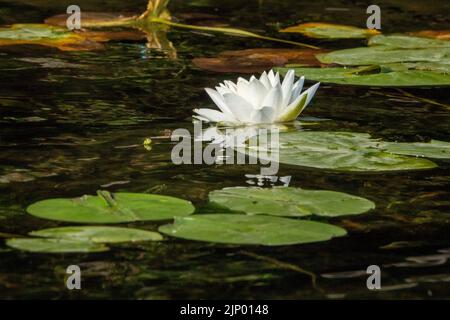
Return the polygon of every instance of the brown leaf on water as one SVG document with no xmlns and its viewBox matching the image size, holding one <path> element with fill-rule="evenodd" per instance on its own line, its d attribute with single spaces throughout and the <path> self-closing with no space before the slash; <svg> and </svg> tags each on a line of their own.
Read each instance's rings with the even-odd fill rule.
<svg viewBox="0 0 450 320">
<path fill-rule="evenodd" d="M 422 37 L 432 38 L 440 40 L 450 40 L 450 30 L 423 30 L 425 31 L 421 31 L 409 33 L 409 34 Z"/>
<path fill-rule="evenodd" d="M 260 48 L 250 49 L 234 51 L 227 51 L 220 53 L 217 57 L 211 58 L 193 58 L 193 64 L 201 69 L 217 72 L 255 73 L 258 73 L 274 67 L 280 67 L 289 64 L 293 64 L 305 66 L 321 66 L 321 64 L 315 57 L 315 55 L 324 51 L 311 49 L 282 49 Z"/>
<path fill-rule="evenodd" d="M 91 12 L 86 12 L 82 11 L 81 14 L 81 27 L 86 28 L 105 27 L 122 26 L 126 24 L 131 21 L 134 21 L 137 17 L 137 15 L 132 13 L 113 13 Z M 68 16 L 67 14 L 59 14 L 45 19 L 45 23 L 49 25 L 57 26 L 66 27 L 66 23 Z"/>
</svg>

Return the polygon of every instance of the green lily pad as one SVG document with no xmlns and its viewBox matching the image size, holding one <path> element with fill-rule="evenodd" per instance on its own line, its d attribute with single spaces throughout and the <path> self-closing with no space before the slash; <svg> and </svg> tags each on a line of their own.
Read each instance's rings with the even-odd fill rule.
<svg viewBox="0 0 450 320">
<path fill-rule="evenodd" d="M 327 53 L 318 54 L 316 56 L 321 63 L 336 63 L 342 65 L 348 65 L 352 66 L 357 65 L 376 65 L 403 62 L 415 62 L 419 61 L 426 62 L 437 62 L 448 61 L 450 58 L 450 47 L 428 48 L 427 47 L 419 49 L 415 48 L 408 49 L 404 49 L 386 46 L 373 46 L 369 47 L 363 47 L 348 49 L 338 50 Z"/>
<path fill-rule="evenodd" d="M 388 171 L 429 169 L 438 166 L 433 162 L 426 159 L 402 155 L 384 151 L 386 144 L 378 140 L 370 138 L 369 134 L 362 133 L 340 132 L 302 131 L 281 133 L 279 137 L 280 146 L 279 150 L 275 149 L 271 149 L 269 145 L 260 145 L 259 148 L 247 148 L 241 147 L 238 151 L 253 157 L 259 157 L 268 160 L 272 160 L 278 156 L 279 162 L 287 164 L 325 169 L 330 169 L 342 171 Z M 258 153 L 260 149 L 269 151 L 270 152 Z M 270 159 L 266 156 L 272 152 Z"/>
<path fill-rule="evenodd" d="M 86 195 L 78 198 L 70 199 L 65 198 L 44 200 L 36 202 L 27 208 L 27 212 L 35 216 L 46 219 L 71 222 L 86 223 L 118 223 L 138 221 L 152 221 L 172 219 L 175 216 L 181 216 L 188 215 L 194 212 L 195 208 L 189 201 L 173 197 L 149 194 L 129 193 L 111 193 L 104 191 L 99 191 L 97 196 Z"/>
<path fill-rule="evenodd" d="M 450 159 L 450 143 L 448 142 L 436 140 L 431 140 L 430 142 L 422 143 L 424 142 L 405 143 L 401 143 L 387 142 L 383 143 L 382 148 L 387 151 L 397 154 L 408 155 L 419 157 L 425 157 L 439 159 Z"/>
<path fill-rule="evenodd" d="M 234 211 L 240 211 L 249 214 L 263 214 L 279 216 L 302 216 L 315 215 L 332 217 L 335 216 L 361 214 L 376 207 L 373 202 L 363 198 L 339 192 L 322 190 L 306 190 L 298 188 L 286 187 L 265 188 L 251 187 L 234 187 L 214 191 L 209 194 L 210 201 Z"/>
<path fill-rule="evenodd" d="M 25 251 L 33 252 L 46 253 L 76 253 L 99 252 L 104 252 L 110 249 L 102 244 L 97 244 L 92 242 L 86 241 L 82 241 L 63 239 L 52 239 L 30 238 L 14 238 L 6 241 L 7 245 L 13 248 Z"/>
<path fill-rule="evenodd" d="M 319 68 L 294 68 L 297 74 L 300 74 L 311 80 L 320 81 L 326 83 L 331 83 L 347 85 L 377 86 L 382 87 L 439 86 L 450 85 L 450 74 L 423 70 L 408 70 L 408 65 L 405 65 L 405 71 L 400 71 L 390 70 L 389 65 L 385 65 L 385 69 L 380 69 L 378 73 L 365 74 L 364 69 L 358 68 L 345 68 L 341 67 Z M 276 68 L 281 73 L 286 73 L 290 68 Z"/>
<path fill-rule="evenodd" d="M 330 240 L 332 238 L 346 235 L 346 231 L 340 227 L 318 222 L 298 220 L 285 218 L 262 215 L 254 215 L 256 216 L 233 214 L 207 214 L 203 215 L 195 215 L 188 217 L 176 217 L 174 224 L 163 225 L 159 229 L 159 231 L 169 236 L 192 240 L 220 243 L 235 244 L 264 245 L 271 246 L 301 244 L 324 241 Z"/>
<path fill-rule="evenodd" d="M 64 227 L 45 229 L 31 232 L 30 235 L 39 237 L 63 239 L 72 240 L 83 241 L 95 243 L 115 243 L 128 242 L 151 241 L 159 241 L 163 239 L 159 233 L 150 231 L 130 228 L 95 226 L 82 226 L 80 227 Z"/>
<path fill-rule="evenodd" d="M 429 48 L 437 48 L 450 47 L 450 43 L 449 41 L 433 39 L 403 35 L 378 35 L 369 39 L 368 46 L 387 46 L 395 48 L 414 48 L 418 49 Z"/>
<path fill-rule="evenodd" d="M 360 28 L 352 26 L 334 24 L 324 23 L 318 23 L 315 22 L 311 23 L 304 23 L 299 25 L 286 28 L 278 32 L 299 33 L 312 38 L 327 39 L 334 39 L 357 38 L 364 38 L 372 36 L 381 33 L 374 29 Z"/>
</svg>

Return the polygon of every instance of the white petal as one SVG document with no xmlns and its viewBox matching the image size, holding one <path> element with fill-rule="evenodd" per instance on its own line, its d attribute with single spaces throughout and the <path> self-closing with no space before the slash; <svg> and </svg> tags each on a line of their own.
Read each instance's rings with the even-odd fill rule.
<svg viewBox="0 0 450 320">
<path fill-rule="evenodd" d="M 300 95 L 287 107 L 277 116 L 277 121 L 282 122 L 295 120 L 303 111 L 309 103 L 313 97 L 316 91 L 320 84 L 321 83 L 317 83 L 312 86 L 307 90 Z"/>
<path fill-rule="evenodd" d="M 231 91 L 228 87 L 224 85 L 220 85 L 215 87 L 217 92 L 221 95 L 222 95 L 226 93 L 231 93 L 234 91 Z"/>
<path fill-rule="evenodd" d="M 247 102 L 251 103 L 253 107 L 258 109 L 262 107 L 262 103 L 268 92 L 265 87 L 259 80 L 255 79 L 249 83 L 249 84 L 246 91 L 244 92 L 243 97 L 243 98 L 247 100 Z"/>
<path fill-rule="evenodd" d="M 228 107 L 231 111 L 235 119 L 242 122 L 248 122 L 250 119 L 250 115 L 253 110 L 253 106 L 249 103 L 243 98 L 234 93 L 224 94 L 224 100 Z"/>
<path fill-rule="evenodd" d="M 280 83 L 280 78 L 279 73 L 278 71 L 275 75 L 273 71 L 274 70 L 270 70 L 270 72 L 268 74 L 268 78 L 272 87 L 274 87 L 278 84 Z"/>
<path fill-rule="evenodd" d="M 236 93 L 237 91 L 237 86 L 234 82 L 227 80 L 225 80 L 224 83 L 230 90 Z"/>
<path fill-rule="evenodd" d="M 246 94 L 249 84 L 250 83 L 246 80 L 240 77 L 237 83 L 237 94 L 241 96 L 244 96 Z"/>
<path fill-rule="evenodd" d="M 314 96 L 320 84 L 320 81 L 312 86 L 307 90 L 304 92 L 308 92 L 308 94 L 306 102 L 305 107 L 307 106 Z"/>
<path fill-rule="evenodd" d="M 275 110 L 271 107 L 266 107 L 256 110 L 253 111 L 251 115 L 251 122 L 257 124 L 272 123 L 275 114 Z"/>
<path fill-rule="evenodd" d="M 276 87 L 272 88 L 264 99 L 262 103 L 262 107 L 267 106 L 271 107 L 275 110 L 277 110 L 281 102 L 282 98 L 282 89 L 279 83 Z"/>
<path fill-rule="evenodd" d="M 266 72 L 264 71 L 261 76 L 260 78 L 260 82 L 266 87 L 266 90 L 270 90 L 272 86 L 271 85 Z"/>
<path fill-rule="evenodd" d="M 287 73 L 283 81 L 282 86 L 282 90 L 283 96 L 282 100 L 281 107 L 283 107 L 287 106 L 291 98 L 293 85 L 294 83 L 295 71 L 291 68 Z"/>
<path fill-rule="evenodd" d="M 288 102 L 289 104 L 293 102 L 300 94 L 303 87 L 304 81 L 305 79 L 303 75 L 294 85 L 292 91 L 292 93 L 290 101 Z"/>
<path fill-rule="evenodd" d="M 206 118 L 208 121 L 213 122 L 224 122 L 229 121 L 225 114 L 216 110 L 212 109 L 200 108 L 202 109 L 194 109 L 194 112 L 198 114 L 201 118 Z"/>
<path fill-rule="evenodd" d="M 221 94 L 215 90 L 209 88 L 205 88 L 205 90 L 211 98 L 213 101 L 224 114 L 227 114 L 231 116 L 232 114 L 230 110 L 227 106 Z"/>
</svg>

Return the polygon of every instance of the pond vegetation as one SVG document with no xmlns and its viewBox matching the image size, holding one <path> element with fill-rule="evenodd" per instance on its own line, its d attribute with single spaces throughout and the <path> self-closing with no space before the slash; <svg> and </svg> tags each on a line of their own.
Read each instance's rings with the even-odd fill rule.
<svg viewBox="0 0 450 320">
<path fill-rule="evenodd" d="M 427 298 L 431 291 L 438 297 L 448 297 L 449 197 L 450 122 L 448 98 L 450 55 L 449 26 L 442 22 L 439 4 L 432 8 L 418 1 L 382 1 L 387 11 L 382 30 L 365 29 L 366 10 L 344 1 L 349 10 L 337 11 L 329 4 L 265 1 L 142 1 L 138 4 L 117 1 L 81 3 L 83 30 L 67 30 L 65 7 L 42 0 L 19 1 L 17 5 L 7 0 L 0 10 L 0 150 L 0 258 L 0 297 L 165 298 L 374 298 Z M 257 128 L 280 129 L 279 145 L 234 146 L 235 151 L 247 157 L 266 160 L 264 154 L 276 154 L 280 164 L 278 176 L 259 176 L 259 164 L 175 165 L 171 159 L 172 134 L 178 127 L 193 131 L 192 117 L 204 122 L 203 144 L 227 141 L 227 134 L 251 137 Z M 59 287 L 67 265 L 76 264 L 83 270 L 84 292 L 62 292 Z M 372 263 L 387 271 L 383 279 L 384 292 L 370 293 L 365 286 L 365 269 Z M 412 12 L 418 13 L 413 27 L 403 27 Z M 13 13 L 30 12 L 21 19 Z M 343 19 L 349 24 L 336 24 Z"/>
</svg>

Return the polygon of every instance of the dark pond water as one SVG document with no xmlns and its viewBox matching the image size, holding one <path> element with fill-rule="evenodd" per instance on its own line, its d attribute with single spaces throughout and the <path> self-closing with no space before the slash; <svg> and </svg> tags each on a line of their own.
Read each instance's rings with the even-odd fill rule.
<svg viewBox="0 0 450 320">
<path fill-rule="evenodd" d="M 93 193 L 100 188 L 112 191 L 147 192 L 171 195 L 190 200 L 198 207 L 206 202 L 208 192 L 230 186 L 248 186 L 246 174 L 259 174 L 259 166 L 187 166 L 175 166 L 170 159 L 171 144 L 168 134 L 175 128 L 193 128 L 190 119 L 193 108 L 213 105 L 202 89 L 225 79 L 235 79 L 239 74 L 221 74 L 200 70 L 191 64 L 192 57 L 213 56 L 221 51 L 281 46 L 275 43 L 207 33 L 171 30 L 168 36 L 177 50 L 178 60 L 168 59 L 160 52 L 148 50 L 143 42 L 109 42 L 106 50 L 94 52 L 62 52 L 55 49 L 34 46 L 0 47 L 0 238 L 7 234 L 24 235 L 33 230 L 67 224 L 33 218 L 25 212 L 26 206 L 37 200 L 56 197 L 72 197 Z M 438 161 L 439 168 L 418 172 L 352 174 L 282 165 L 278 176 L 291 176 L 291 186 L 313 189 L 337 190 L 361 196 L 376 202 L 377 209 L 368 214 L 331 220 L 349 231 L 348 236 L 317 244 L 276 247 L 231 246 L 170 239 L 160 243 L 147 243 L 113 246 L 110 252 L 93 254 L 33 254 L 10 249 L 0 241 L 0 298 L 137 298 L 141 299 L 256 298 L 272 299 L 349 298 L 450 298 L 450 292 L 450 187 L 450 162 Z M 315 126 L 314 130 L 333 130 L 367 132 L 387 140 L 418 141 L 432 138 L 449 141 L 450 117 L 449 109 L 418 101 L 392 99 L 385 94 L 399 93 L 392 89 L 359 88 L 323 85 L 303 116 L 330 119 Z M 185 13 L 206 13 L 218 15 L 227 24 L 275 36 L 277 28 L 298 22 L 317 21 L 365 25 L 365 4 L 353 1 L 239 1 L 180 0 L 170 2 L 171 13 L 175 16 Z M 383 32 L 397 32 L 449 28 L 447 1 L 392 1 L 377 1 L 382 8 Z M 39 22 L 51 15 L 65 12 L 68 1 L 0 1 L 0 23 Z M 80 0 L 76 2 L 86 11 L 143 11 L 146 1 L 94 1 Z M 75 292 L 67 290 L 64 283 L 65 267 L 78 264 L 83 271 L 83 289 Z M 372 264 L 381 266 L 383 291 L 367 290 L 365 269 Z M 442 103 L 449 103 L 448 89 L 407 89 L 418 96 L 431 98 Z M 300 267 L 314 274 L 318 283 L 313 287 L 310 276 L 285 268 L 266 260 L 255 259 L 252 254 L 267 257 Z M 290 38 L 330 47 L 350 47 L 364 43 L 357 41 L 319 42 L 294 36 Z M 156 231 L 160 223 L 138 223 L 129 225 Z M 146 137 L 153 137 L 153 148 L 148 152 L 141 144 Z"/>
</svg>

